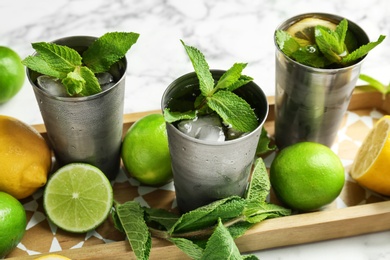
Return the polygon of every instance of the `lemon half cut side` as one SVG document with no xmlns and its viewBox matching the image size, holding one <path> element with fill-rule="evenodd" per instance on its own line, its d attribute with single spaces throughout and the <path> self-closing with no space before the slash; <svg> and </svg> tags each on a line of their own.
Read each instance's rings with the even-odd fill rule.
<svg viewBox="0 0 390 260">
<path fill-rule="evenodd" d="M 379 120 L 374 126 L 365 138 L 361 146 L 358 151 L 353 163 L 350 173 L 351 177 L 360 185 L 383 195 L 390 196 L 390 119 L 390 115 L 386 115 Z"/>
</svg>

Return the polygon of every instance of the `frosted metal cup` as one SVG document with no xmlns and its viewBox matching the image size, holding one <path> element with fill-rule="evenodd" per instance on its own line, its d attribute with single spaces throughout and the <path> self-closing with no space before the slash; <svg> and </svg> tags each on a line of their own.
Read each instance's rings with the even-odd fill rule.
<svg viewBox="0 0 390 260">
<path fill-rule="evenodd" d="M 333 144 L 344 115 L 347 109 L 353 91 L 360 73 L 361 66 L 364 58 L 361 59 L 356 63 L 347 67 L 332 69 L 321 69 L 303 65 L 289 58 L 280 50 L 278 45 L 275 40 L 276 50 L 276 66 L 275 77 L 276 81 L 275 98 L 275 140 L 277 145 L 280 149 L 301 141 L 311 141 L 321 143 L 328 146 Z M 284 30 L 293 24 L 306 17 L 316 17 L 332 21 L 337 25 L 343 18 L 335 15 L 320 13 L 311 13 L 296 16 L 289 19 L 281 24 L 277 29 Z M 348 29 L 355 35 L 359 46 L 369 42 L 368 36 L 359 26 L 348 20 Z"/>
<path fill-rule="evenodd" d="M 236 90 L 236 93 L 247 101 L 254 110 L 259 120 L 259 125 L 255 130 L 243 137 L 233 140 L 222 142 L 222 143 L 199 140 L 186 135 L 177 129 L 174 125 L 167 123 L 167 132 L 172 163 L 173 177 L 176 194 L 177 203 L 180 211 L 186 212 L 219 199 L 233 195 L 242 196 L 246 190 L 257 146 L 261 132 L 262 126 L 268 114 L 268 103 L 265 95 L 259 86 L 252 82 Z M 193 100 L 182 100 L 182 98 L 190 96 L 194 97 L 199 94 L 199 82 L 195 73 L 189 73 L 177 79 L 171 83 L 165 91 L 162 98 L 162 109 L 169 107 L 179 107 L 185 110 L 187 105 L 189 105 L 188 109 L 192 109 Z M 220 78 L 224 71 L 211 70 L 213 77 L 217 80 Z"/>
<path fill-rule="evenodd" d="M 113 179 L 117 175 L 120 165 L 120 152 L 122 133 L 125 80 L 125 73 L 127 65 L 126 57 L 111 67 L 110 71 L 117 83 L 113 86 L 97 94 L 83 97 L 64 97 L 54 96 L 43 90 L 37 85 L 36 80 L 39 75 L 35 72 L 27 69 L 27 75 L 32 85 L 45 125 L 49 142 L 54 152 L 56 160 L 60 166 L 70 163 L 77 162 L 89 163 L 101 169 L 109 179 Z M 97 38 L 85 36 L 76 36 L 61 39 L 54 41 L 56 44 L 68 46 L 77 49 L 85 49 Z"/>
</svg>

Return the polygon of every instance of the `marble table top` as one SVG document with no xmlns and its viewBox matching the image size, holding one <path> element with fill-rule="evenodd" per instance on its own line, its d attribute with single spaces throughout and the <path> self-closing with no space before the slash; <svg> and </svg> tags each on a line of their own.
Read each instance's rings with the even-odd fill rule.
<svg viewBox="0 0 390 260">
<path fill-rule="evenodd" d="M 326 12 L 345 17 L 361 26 L 367 33 L 371 40 L 376 40 L 380 34 L 390 35 L 390 1 L 384 0 L 329 0 L 325 1 L 303 0 L 217 0 L 213 1 L 201 0 L 144 0 L 140 1 L 132 0 L 34 0 L 2 0 L 0 4 L 0 45 L 12 47 L 23 58 L 33 53 L 31 42 L 50 41 L 66 36 L 81 35 L 99 36 L 109 31 L 131 31 L 140 33 L 140 38 L 127 55 L 128 67 L 126 78 L 125 113 L 160 109 L 160 99 L 166 87 L 176 78 L 188 72 L 193 71 L 192 66 L 180 42 L 180 38 L 189 45 L 195 46 L 203 52 L 211 68 L 218 69 L 226 69 L 236 62 L 245 62 L 249 64 L 244 72 L 252 77 L 268 96 L 274 95 L 274 58 L 275 48 L 273 38 L 275 28 L 283 21 L 298 14 L 310 12 Z M 376 233 L 348 238 L 260 251 L 255 254 L 263 259 L 390 259 L 390 231 Z M 10 115 L 30 124 L 38 124 L 43 122 L 30 84 L 27 79 L 22 89 L 11 101 L 0 105 L 0 114 Z M 368 55 L 363 63 L 362 72 L 378 79 L 387 84 L 390 80 L 390 41 L 387 39 Z"/>
</svg>

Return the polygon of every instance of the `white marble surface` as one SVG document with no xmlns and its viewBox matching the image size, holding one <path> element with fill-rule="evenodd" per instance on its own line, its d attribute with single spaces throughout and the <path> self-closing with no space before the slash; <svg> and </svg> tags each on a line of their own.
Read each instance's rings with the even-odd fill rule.
<svg viewBox="0 0 390 260">
<path fill-rule="evenodd" d="M 304 12 L 326 12 L 343 16 L 359 24 L 373 41 L 381 34 L 390 35 L 390 0 L 329 0 L 325 1 L 303 0 L 218 0 L 214 1 L 200 0 L 187 1 L 183 0 L 67 0 L 2 0 L 0 4 L 0 45 L 9 46 L 19 53 L 23 58 L 33 52 L 30 44 L 33 42 L 54 40 L 61 37 L 75 35 L 86 35 L 99 36 L 108 31 L 133 31 L 142 34 L 127 56 L 129 64 L 126 81 L 125 113 L 150 110 L 160 108 L 160 99 L 165 88 L 176 78 L 193 70 L 179 40 L 183 40 L 189 45 L 197 46 L 205 55 L 211 68 L 226 69 L 236 62 L 249 62 L 244 72 L 254 78 L 256 83 L 262 87 L 267 95 L 274 95 L 274 49 L 273 34 L 276 27 L 287 18 Z M 387 231 L 355 237 L 261 251 L 256 253 L 262 259 L 390 259 L 390 233 Z M 26 80 L 23 88 L 12 100 L 0 106 L 0 114 L 13 116 L 30 124 L 43 123 L 30 83 Z M 369 54 L 363 65 L 362 72 L 375 77 L 387 84 L 390 80 L 390 39 L 386 41 Z"/>
</svg>

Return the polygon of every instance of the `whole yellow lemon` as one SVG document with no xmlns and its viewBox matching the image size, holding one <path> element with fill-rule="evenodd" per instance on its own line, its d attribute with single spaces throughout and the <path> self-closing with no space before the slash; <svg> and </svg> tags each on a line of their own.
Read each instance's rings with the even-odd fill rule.
<svg viewBox="0 0 390 260">
<path fill-rule="evenodd" d="M 44 138 L 33 128 L 17 119 L 8 116 L 0 115 L 0 190 L 8 193 L 18 199 L 26 198 L 35 192 L 39 188 L 46 184 L 48 174 L 51 168 L 51 151 Z"/>
</svg>

